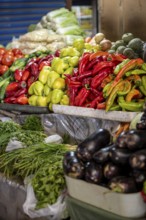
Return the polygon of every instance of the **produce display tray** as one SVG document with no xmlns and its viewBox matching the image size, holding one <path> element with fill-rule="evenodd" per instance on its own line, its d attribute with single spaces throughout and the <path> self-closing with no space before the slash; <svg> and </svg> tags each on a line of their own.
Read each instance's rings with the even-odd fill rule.
<svg viewBox="0 0 146 220">
<path fill-rule="evenodd" d="M 113 192 L 107 188 L 94 184 L 88 183 L 82 180 L 75 179 L 67 176 L 65 176 L 67 185 L 68 192 L 71 197 L 81 201 L 85 203 L 110 212 L 116 214 L 120 216 L 134 219 L 137 218 L 141 218 L 145 216 L 146 212 L 146 205 L 144 202 L 140 193 L 135 193 L 127 194 L 117 193 Z"/>
<path fill-rule="evenodd" d="M 139 113 L 135 112 L 129 112 L 117 111 L 113 111 L 105 112 L 105 110 L 99 110 L 91 108 L 79 107 L 71 106 L 67 106 L 54 104 L 52 107 L 54 113 L 63 114 L 78 116 L 86 117 L 90 117 L 94 118 L 110 120 L 124 122 L 131 122 L 131 120 Z"/>
<path fill-rule="evenodd" d="M 18 112 L 22 113 L 35 114 L 47 114 L 51 112 L 49 110 L 48 107 L 41 107 L 35 106 L 25 105 L 13 104 L 1 103 L 0 106 L 0 110 L 2 110 L 10 112 Z"/>
</svg>

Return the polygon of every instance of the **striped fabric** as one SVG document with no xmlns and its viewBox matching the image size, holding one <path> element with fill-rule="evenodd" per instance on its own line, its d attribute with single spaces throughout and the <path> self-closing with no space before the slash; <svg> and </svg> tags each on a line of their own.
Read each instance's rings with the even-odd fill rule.
<svg viewBox="0 0 146 220">
<path fill-rule="evenodd" d="M 11 41 L 13 37 L 18 37 L 21 35 L 26 33 L 28 29 L 29 25 L 38 23 L 40 21 L 41 17 L 48 13 L 50 11 L 61 8 L 61 7 L 65 7 L 65 0 L 56 0 L 52 1 L 48 0 L 43 0 L 39 1 L 35 0 L 0 0 L 0 44 L 2 44 L 5 46 Z"/>
</svg>

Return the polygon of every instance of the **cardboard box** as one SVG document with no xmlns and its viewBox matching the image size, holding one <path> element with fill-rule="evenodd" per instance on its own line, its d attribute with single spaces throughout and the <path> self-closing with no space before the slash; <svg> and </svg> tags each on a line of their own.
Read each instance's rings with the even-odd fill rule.
<svg viewBox="0 0 146 220">
<path fill-rule="evenodd" d="M 139 37 L 140 38 L 144 41 L 146 41 L 146 33 L 145 28 L 146 30 L 146 21 L 145 23 L 146 17 L 145 9 L 146 7 L 146 1 L 144 0 L 98 0 L 98 14 L 99 28 L 99 32 L 103 32 L 105 34 L 106 38 L 110 39 L 111 41 L 115 41 L 121 39 L 122 34 L 125 33 L 129 32 L 133 33 L 135 37 Z"/>
<path fill-rule="evenodd" d="M 99 186 L 95 184 L 91 184 L 81 180 L 71 178 L 67 176 L 65 176 L 68 190 L 70 196 L 83 202 L 94 206 L 113 213 L 123 217 L 133 218 L 132 219 L 144 217 L 146 213 L 146 206 L 144 202 L 140 193 L 135 193 L 127 194 L 117 193 L 113 192 L 107 188 Z"/>
</svg>

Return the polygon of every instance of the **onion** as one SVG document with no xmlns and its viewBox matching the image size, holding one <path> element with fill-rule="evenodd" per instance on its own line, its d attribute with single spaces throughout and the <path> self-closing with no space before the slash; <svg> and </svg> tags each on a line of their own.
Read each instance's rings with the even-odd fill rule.
<svg viewBox="0 0 146 220">
<path fill-rule="evenodd" d="M 103 39 L 100 43 L 101 48 L 104 52 L 105 51 L 110 49 L 112 45 L 111 41 L 107 39 Z"/>
</svg>

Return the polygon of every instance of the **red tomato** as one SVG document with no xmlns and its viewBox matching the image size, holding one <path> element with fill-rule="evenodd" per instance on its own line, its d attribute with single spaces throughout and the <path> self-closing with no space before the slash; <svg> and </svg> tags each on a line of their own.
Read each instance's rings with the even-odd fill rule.
<svg viewBox="0 0 146 220">
<path fill-rule="evenodd" d="M 10 55 L 14 56 L 14 54 L 11 49 L 10 50 L 6 50 L 4 54 Z"/>
<path fill-rule="evenodd" d="M 14 59 L 13 55 L 5 53 L 2 58 L 2 61 L 1 61 L 3 65 L 7 65 L 9 67 L 13 64 L 14 60 Z"/>
<path fill-rule="evenodd" d="M 21 50 L 17 48 L 13 48 L 12 51 L 14 54 L 15 55 L 22 55 L 23 54 Z"/>
<path fill-rule="evenodd" d="M 6 49 L 4 48 L 0 48 L 0 54 L 3 55 L 5 53 Z"/>
<path fill-rule="evenodd" d="M 0 75 L 2 75 L 8 70 L 8 66 L 4 65 L 0 65 Z"/>
<path fill-rule="evenodd" d="M 3 55 L 1 53 L 0 55 L 0 65 L 2 60 Z"/>
<path fill-rule="evenodd" d="M 22 54 L 16 54 L 14 57 L 17 59 L 24 57 L 24 55 Z"/>
</svg>

